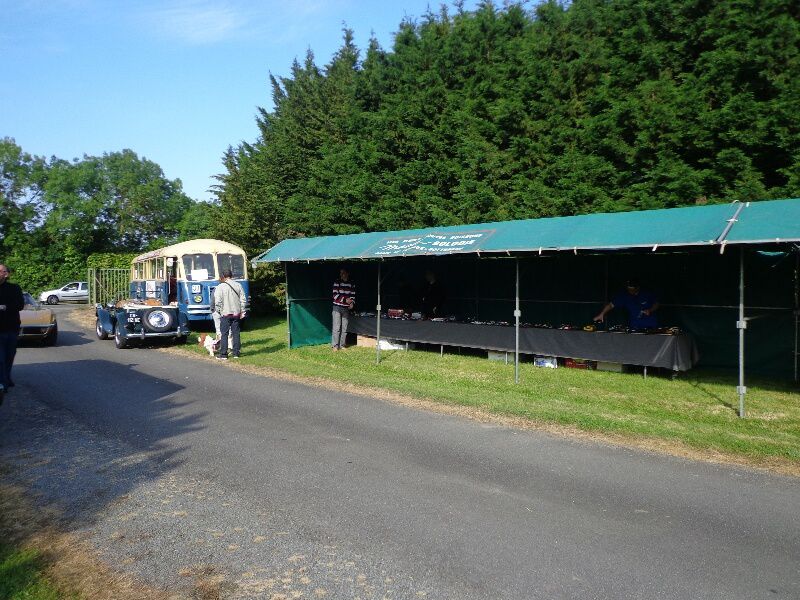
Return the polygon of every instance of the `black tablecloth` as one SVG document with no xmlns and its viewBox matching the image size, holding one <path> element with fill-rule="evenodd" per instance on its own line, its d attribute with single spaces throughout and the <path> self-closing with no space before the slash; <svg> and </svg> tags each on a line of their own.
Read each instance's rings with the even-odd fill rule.
<svg viewBox="0 0 800 600">
<path fill-rule="evenodd" d="M 687 371 L 697 362 L 698 354 L 693 338 L 686 334 L 675 335 L 593 332 L 537 328 L 520 328 L 520 340 L 519 347 L 521 353 L 553 356 L 645 366 L 661 367 L 677 371 Z M 405 341 L 513 352 L 515 348 L 515 327 L 484 325 L 462 323 L 381 319 L 381 338 Z M 348 331 L 360 335 L 376 337 L 376 318 L 351 316 Z"/>
</svg>

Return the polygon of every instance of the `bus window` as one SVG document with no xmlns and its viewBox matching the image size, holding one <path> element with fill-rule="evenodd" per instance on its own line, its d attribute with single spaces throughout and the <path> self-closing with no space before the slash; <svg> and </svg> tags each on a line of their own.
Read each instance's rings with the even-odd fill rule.
<svg viewBox="0 0 800 600">
<path fill-rule="evenodd" d="M 224 272 L 228 269 L 230 269 L 234 279 L 243 279 L 246 277 L 245 268 L 245 261 L 243 255 L 233 254 L 221 254 L 223 253 L 217 255 L 218 264 L 220 272 Z"/>
<path fill-rule="evenodd" d="M 213 258 L 211 254 L 192 254 L 183 256 L 183 266 L 187 281 L 197 281 L 215 279 L 216 275 Z"/>
<path fill-rule="evenodd" d="M 177 278 L 177 270 L 178 264 L 175 257 L 168 257 L 166 260 L 166 266 L 168 274 L 168 300 L 170 303 L 177 302 L 178 297 Z"/>
</svg>

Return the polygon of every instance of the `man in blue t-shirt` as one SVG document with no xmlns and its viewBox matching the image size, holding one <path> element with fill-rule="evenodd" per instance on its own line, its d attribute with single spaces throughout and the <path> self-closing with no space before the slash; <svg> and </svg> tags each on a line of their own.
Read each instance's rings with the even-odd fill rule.
<svg viewBox="0 0 800 600">
<path fill-rule="evenodd" d="M 658 324 L 654 313 L 659 309 L 659 302 L 655 295 L 651 292 L 641 289 L 638 279 L 632 277 L 626 284 L 626 290 L 616 295 L 609 303 L 605 305 L 600 313 L 594 317 L 595 321 L 602 322 L 608 312 L 617 307 L 625 308 L 628 312 L 629 318 L 629 327 L 636 330 L 657 328 Z"/>
</svg>

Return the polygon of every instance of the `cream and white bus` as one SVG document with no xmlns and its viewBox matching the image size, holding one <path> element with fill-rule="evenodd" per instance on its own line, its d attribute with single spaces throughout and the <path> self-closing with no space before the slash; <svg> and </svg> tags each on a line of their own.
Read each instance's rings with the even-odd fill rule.
<svg viewBox="0 0 800 600">
<path fill-rule="evenodd" d="M 231 243 L 213 239 L 195 239 L 168 246 L 139 255 L 132 261 L 130 290 L 132 298 L 147 299 L 156 299 L 163 305 L 177 306 L 180 312 L 190 321 L 212 321 L 214 290 L 220 281 L 221 273 L 229 269 L 245 291 L 244 310 L 249 310 L 250 298 L 246 255 L 243 249 Z"/>
</svg>

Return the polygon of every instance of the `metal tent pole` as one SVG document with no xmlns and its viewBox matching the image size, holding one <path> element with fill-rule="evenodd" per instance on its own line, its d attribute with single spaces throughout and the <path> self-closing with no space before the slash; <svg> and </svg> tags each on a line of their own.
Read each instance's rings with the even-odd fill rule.
<svg viewBox="0 0 800 600">
<path fill-rule="evenodd" d="M 479 292 L 478 284 L 479 278 L 479 274 L 478 272 L 480 256 L 478 256 L 478 260 L 474 262 L 475 265 L 473 275 L 473 288 L 475 307 L 475 312 L 474 319 L 476 320 L 480 319 L 479 314 L 479 300 L 478 296 Z"/>
<path fill-rule="evenodd" d="M 377 297 L 376 312 L 376 364 L 380 364 L 380 333 L 381 311 L 381 264 L 379 261 L 378 264 Z"/>
<path fill-rule="evenodd" d="M 800 326 L 800 253 L 798 253 L 796 257 L 795 272 L 794 271 L 795 289 L 794 324 L 794 381 L 798 383 L 798 334 Z"/>
<path fill-rule="evenodd" d="M 289 285 L 288 278 L 288 264 L 285 267 L 285 283 L 286 287 L 285 292 L 286 309 L 287 319 L 287 348 L 291 350 L 291 330 L 290 309 L 290 305 L 288 289 Z"/>
<path fill-rule="evenodd" d="M 739 319 L 737 322 L 737 327 L 739 331 L 739 384 L 737 387 L 737 391 L 739 398 L 739 417 L 743 419 L 745 415 L 744 402 L 746 391 L 744 383 L 744 350 L 746 322 L 744 314 L 744 247 L 740 248 L 740 266 L 739 289 Z"/>
<path fill-rule="evenodd" d="M 521 314 L 520 307 L 520 296 L 519 259 L 517 256 L 516 261 L 516 292 L 514 316 L 515 316 L 515 383 L 519 384 L 519 338 L 520 318 Z"/>
</svg>

